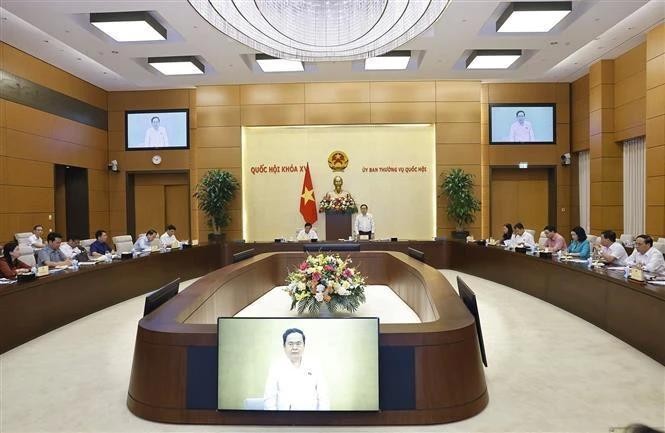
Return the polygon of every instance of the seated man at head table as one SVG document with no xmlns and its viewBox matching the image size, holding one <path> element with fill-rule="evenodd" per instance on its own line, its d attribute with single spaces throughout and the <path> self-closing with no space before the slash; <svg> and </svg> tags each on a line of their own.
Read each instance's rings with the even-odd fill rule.
<svg viewBox="0 0 665 433">
<path fill-rule="evenodd" d="M 43 248 L 45 246 L 41 237 L 43 232 L 43 226 L 38 224 L 34 226 L 32 232 L 33 234 L 28 237 L 28 245 L 34 248 Z"/>
<path fill-rule="evenodd" d="M 62 241 L 62 236 L 56 232 L 50 232 L 47 237 L 47 245 L 39 251 L 37 259 L 37 266 L 47 266 L 51 267 L 62 266 L 71 266 L 71 259 L 66 258 L 64 254 L 60 249 Z"/>
<path fill-rule="evenodd" d="M 546 225 L 543 230 L 545 235 L 547 239 L 545 243 L 545 248 L 548 248 L 551 252 L 566 251 L 567 245 L 564 237 L 558 233 L 553 225 Z"/>
<path fill-rule="evenodd" d="M 4 245 L 3 250 L 3 255 L 0 259 L 0 277 L 9 279 L 16 278 L 17 274 L 30 272 L 31 266 L 19 260 L 21 253 L 17 242 L 11 241 Z"/>
<path fill-rule="evenodd" d="M 76 256 L 86 251 L 84 247 L 80 246 L 80 239 L 76 236 L 70 235 L 72 236 L 68 236 L 68 241 L 64 242 L 60 245 L 60 249 L 64 254 L 66 258 L 72 259 Z"/>
<path fill-rule="evenodd" d="M 513 247 L 522 246 L 527 246 L 531 247 L 535 246 L 535 242 L 533 237 L 530 233 L 525 230 L 524 226 L 521 222 L 517 222 L 513 228 L 513 234 L 510 240 L 507 244 Z"/>
<path fill-rule="evenodd" d="M 604 230 L 600 236 L 600 246 L 594 244 L 594 249 L 598 249 L 602 260 L 606 263 L 616 266 L 625 266 L 628 255 L 623 245 L 615 239 L 617 238 L 615 231 L 609 230 Z"/>
<path fill-rule="evenodd" d="M 156 230 L 150 228 L 144 235 L 138 238 L 133 247 L 134 250 L 140 252 L 147 251 L 151 251 L 152 248 L 150 244 L 156 238 L 157 234 Z"/>
<path fill-rule="evenodd" d="M 647 234 L 638 235 L 635 241 L 635 248 L 632 254 L 626 261 L 626 265 L 638 267 L 648 272 L 661 274 L 665 272 L 665 259 L 660 251 L 653 247 L 653 239 Z"/>
<path fill-rule="evenodd" d="M 306 348 L 306 338 L 304 332 L 297 328 L 290 328 L 285 331 L 282 336 L 285 357 L 281 357 L 272 363 L 265 385 L 264 398 L 264 410 L 330 410 L 330 403 L 326 381 L 319 367 L 320 363 L 303 356 Z"/>
<path fill-rule="evenodd" d="M 311 223 L 307 222 L 304 226 L 304 229 L 300 230 L 300 231 L 297 236 L 296 240 L 299 241 L 308 241 L 314 239 L 318 240 L 318 236 L 316 232 L 312 227 Z"/>
<path fill-rule="evenodd" d="M 97 230 L 95 234 L 96 239 L 90 246 L 90 256 L 94 258 L 102 256 L 112 251 L 110 247 L 107 243 L 108 237 L 107 232 L 103 230 Z"/>
<path fill-rule="evenodd" d="M 165 233 L 161 235 L 160 239 L 160 243 L 165 247 L 171 247 L 173 244 L 178 242 L 177 238 L 175 237 L 176 227 L 171 224 L 166 227 L 166 229 Z"/>
</svg>

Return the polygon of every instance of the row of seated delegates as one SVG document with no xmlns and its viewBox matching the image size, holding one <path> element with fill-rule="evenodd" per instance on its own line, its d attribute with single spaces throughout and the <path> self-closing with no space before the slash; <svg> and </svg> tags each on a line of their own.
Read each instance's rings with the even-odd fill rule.
<svg viewBox="0 0 665 433">
<path fill-rule="evenodd" d="M 514 230 L 510 224 L 504 224 L 504 244 L 510 246 L 514 247 L 522 245 L 524 246 L 535 247 L 535 242 L 533 237 L 528 231 L 527 233 L 524 226 L 520 221 L 514 225 Z M 510 233 L 510 237 L 506 238 L 508 233 Z"/>
<path fill-rule="evenodd" d="M 653 247 L 653 238 L 645 233 L 636 237 L 635 244 L 635 248 L 633 252 L 626 261 L 626 264 L 632 267 L 638 267 L 648 272 L 655 273 L 665 273 L 665 259 L 663 255 L 660 251 Z"/>
<path fill-rule="evenodd" d="M 47 242 L 44 248 L 40 250 L 37 256 L 37 266 L 47 266 L 51 267 L 62 266 L 71 266 L 71 259 L 67 258 L 60 248 L 62 241 L 62 236 L 56 232 L 52 232 L 47 235 Z"/>
<path fill-rule="evenodd" d="M 297 241 L 308 241 L 314 239 L 318 240 L 318 236 L 316 232 L 312 227 L 311 223 L 307 222 L 304 226 L 304 227 L 298 234 L 296 238 Z"/>
<path fill-rule="evenodd" d="M 45 247 L 44 243 L 41 237 L 43 233 L 43 225 L 36 225 L 33 227 L 32 234 L 28 238 L 28 245 L 32 247 L 37 249 Z"/>
<path fill-rule="evenodd" d="M 16 277 L 18 273 L 30 272 L 31 267 L 18 259 L 22 255 L 16 241 L 12 241 L 5 244 L 3 248 L 3 256 L 0 260 L 0 274 L 3 278 L 12 279 Z"/>
</svg>

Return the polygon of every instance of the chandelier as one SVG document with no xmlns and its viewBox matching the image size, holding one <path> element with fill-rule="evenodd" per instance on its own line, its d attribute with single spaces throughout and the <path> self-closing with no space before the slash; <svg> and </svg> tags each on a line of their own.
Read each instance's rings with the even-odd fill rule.
<svg viewBox="0 0 665 433">
<path fill-rule="evenodd" d="M 436 21 L 450 0 L 187 0 L 201 16 L 224 34 L 249 47 L 277 58 L 299 60 L 307 62 L 359 60 L 384 54 L 404 44 L 424 31 Z"/>
</svg>

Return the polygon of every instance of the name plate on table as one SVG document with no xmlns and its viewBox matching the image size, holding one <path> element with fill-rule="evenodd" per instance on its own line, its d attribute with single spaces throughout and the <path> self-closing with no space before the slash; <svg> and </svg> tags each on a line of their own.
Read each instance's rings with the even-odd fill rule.
<svg viewBox="0 0 665 433">
<path fill-rule="evenodd" d="M 629 278 L 636 281 L 643 282 L 645 281 L 644 273 L 642 269 L 636 268 L 630 268 Z"/>
</svg>

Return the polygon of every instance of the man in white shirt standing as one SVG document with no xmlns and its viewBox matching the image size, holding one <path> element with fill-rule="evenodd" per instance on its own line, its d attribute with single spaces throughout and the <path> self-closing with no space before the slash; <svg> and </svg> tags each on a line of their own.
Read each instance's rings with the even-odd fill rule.
<svg viewBox="0 0 665 433">
<path fill-rule="evenodd" d="M 166 229 L 165 233 L 161 235 L 160 239 L 160 243 L 165 247 L 171 247 L 174 243 L 178 242 L 177 238 L 175 236 L 176 228 L 175 226 L 170 224 L 166 228 Z"/>
<path fill-rule="evenodd" d="M 374 239 L 375 227 L 374 220 L 372 214 L 367 213 L 369 207 L 365 204 L 361 204 L 360 209 L 361 213 L 356 217 L 354 225 L 354 234 L 357 238 L 360 235 L 368 235 L 370 239 Z"/>
<path fill-rule="evenodd" d="M 152 127 L 148 128 L 146 131 L 144 142 L 144 147 L 168 147 L 169 145 L 167 133 L 165 128 L 160 125 L 160 118 L 157 116 L 153 116 L 151 120 Z"/>
<path fill-rule="evenodd" d="M 307 222 L 304 226 L 304 229 L 300 230 L 300 231 L 297 236 L 297 240 L 300 241 L 308 241 L 314 239 L 318 240 L 318 236 L 316 232 L 312 227 L 311 223 Z"/>
<path fill-rule="evenodd" d="M 264 398 L 264 410 L 292 410 L 299 411 L 330 410 L 330 403 L 328 395 L 327 385 L 317 362 L 312 362 L 304 356 L 306 338 L 302 330 L 295 328 L 289 328 L 282 335 L 284 352 L 286 356 L 279 359 L 271 365 L 265 387 Z"/>
<path fill-rule="evenodd" d="M 524 246 L 535 247 L 535 242 L 533 236 L 525 230 L 524 226 L 521 222 L 517 222 L 514 227 L 514 231 L 510 241 L 510 247 Z"/>
<path fill-rule="evenodd" d="M 653 247 L 653 239 L 648 234 L 638 235 L 635 241 L 635 249 L 627 261 L 628 266 L 635 266 L 639 267 L 645 271 L 653 273 L 665 273 L 665 259 L 660 251 Z"/>
<path fill-rule="evenodd" d="M 624 247 L 621 243 L 616 241 L 616 233 L 611 230 L 606 230 L 601 233 L 600 240 L 601 247 L 600 250 L 600 254 L 604 262 L 617 266 L 625 266 L 628 256 Z"/>
<path fill-rule="evenodd" d="M 28 237 L 28 245 L 34 248 L 44 248 L 45 246 L 43 241 L 41 237 L 43 232 L 43 225 L 34 225 L 32 232 L 33 234 Z"/>
<path fill-rule="evenodd" d="M 535 141 L 535 137 L 533 129 L 531 123 L 525 119 L 526 115 L 524 111 L 520 110 L 516 114 L 517 120 L 511 125 L 509 137 L 509 142 L 531 142 Z"/>
</svg>

